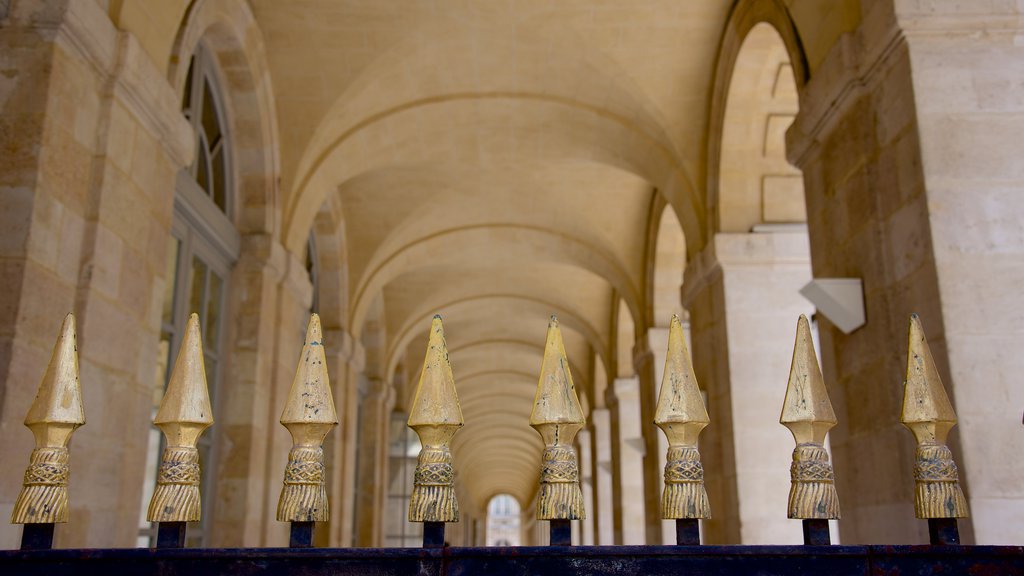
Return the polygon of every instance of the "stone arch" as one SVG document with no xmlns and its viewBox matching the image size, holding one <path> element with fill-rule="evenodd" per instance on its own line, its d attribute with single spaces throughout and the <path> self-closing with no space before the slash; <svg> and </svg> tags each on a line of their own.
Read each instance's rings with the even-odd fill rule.
<svg viewBox="0 0 1024 576">
<path fill-rule="evenodd" d="M 316 279 L 319 298 L 319 312 L 325 329 L 347 329 L 348 295 L 348 255 L 345 232 L 345 222 L 340 200 L 333 194 L 325 201 L 317 215 L 312 231 L 316 246 L 316 255 L 319 271 Z"/>
<path fill-rule="evenodd" d="M 423 265 L 432 258 L 435 265 L 447 258 L 470 259 L 479 247 L 485 245 L 483 241 L 502 242 L 509 249 L 504 253 L 525 261 L 533 258 L 580 266 L 607 280 L 620 294 L 634 316 L 638 315 L 640 309 L 639 298 L 635 285 L 614 257 L 587 243 L 544 228 L 512 224 L 506 225 L 491 224 L 469 226 L 436 232 L 427 237 L 411 242 L 388 254 L 378 254 L 368 268 L 372 270 L 359 284 L 353 296 L 350 325 L 356 330 L 361 326 L 369 301 L 389 282 L 405 272 Z"/>
<path fill-rule="evenodd" d="M 490 118 L 502 128 L 491 133 L 502 134 L 517 123 L 533 131 L 531 140 L 555 147 L 544 152 L 550 157 L 578 154 L 598 162 L 624 167 L 653 182 L 672 206 L 686 229 L 696 238 L 700 238 L 702 203 L 673 143 L 657 120 L 659 114 L 639 90 L 613 75 L 618 65 L 596 59 L 564 38 L 544 38 L 544 44 L 554 40 L 560 48 L 544 54 L 518 54 L 526 43 L 510 38 L 504 41 L 500 30 L 483 47 L 472 43 L 473 37 L 449 32 L 434 38 L 428 31 L 399 45 L 376 62 L 373 72 L 357 80 L 331 107 L 297 163 L 294 174 L 285 174 L 285 185 L 292 191 L 285 214 L 286 239 L 290 247 L 302 241 L 298 233 L 311 218 L 310 208 L 346 180 L 395 158 L 394 147 L 406 141 L 414 143 L 401 155 L 416 158 L 432 148 L 447 149 L 444 139 L 464 133 L 466 125 L 481 126 Z M 494 59 L 513 59 L 540 61 L 535 71 L 509 74 L 505 67 L 489 65 Z M 425 139 L 416 133 L 420 127 L 439 123 L 447 128 L 438 138 Z M 470 122 L 459 123 L 460 114 L 480 114 Z M 454 62 L 440 69 L 435 62 Z"/>
<path fill-rule="evenodd" d="M 645 305 L 646 322 L 648 327 L 667 327 L 674 313 L 684 320 L 684 311 L 681 304 L 681 289 L 686 261 L 686 240 L 679 220 L 660 197 L 655 196 L 651 205 L 648 229 L 645 277 Z"/>
<path fill-rule="evenodd" d="M 732 9 L 721 40 L 711 94 L 707 157 L 708 249 L 688 276 L 691 313 L 694 317 L 693 354 L 695 369 L 707 394 L 713 420 L 724 423 L 703 438 L 721 452 L 711 451 L 705 465 L 720 515 L 704 526 L 710 540 L 758 544 L 796 542 L 800 534 L 763 504 L 766 498 L 784 500 L 790 486 L 786 478 L 770 475 L 776 461 L 786 462 L 792 448 L 788 434 L 764 413 L 782 405 L 785 387 L 778 384 L 788 373 L 793 327 L 799 314 L 811 315 L 814 309 L 798 292 L 811 278 L 802 173 L 786 161 L 786 131 L 799 109 L 801 92 L 809 79 L 807 60 L 798 31 L 785 3 L 779 0 L 740 0 Z"/>
<path fill-rule="evenodd" d="M 241 234 L 262 233 L 276 234 L 280 227 L 281 219 L 278 192 L 278 177 L 280 173 L 279 144 L 276 110 L 262 34 L 249 5 L 241 0 L 196 0 L 186 12 L 173 47 L 167 69 L 168 80 L 180 97 L 183 92 L 191 56 L 200 42 L 207 46 L 216 62 L 225 101 L 228 130 L 232 143 L 232 167 L 237 198 L 234 222 Z M 306 235 L 312 226 L 312 217 L 306 228 Z"/>
<path fill-rule="evenodd" d="M 745 41 L 756 26 L 761 25 L 759 36 L 763 33 L 765 25 L 773 30 L 784 47 L 792 72 L 791 76 L 795 82 L 798 98 L 810 76 L 810 72 L 805 51 L 795 23 L 782 0 L 741 0 L 732 9 L 721 40 L 716 63 L 711 95 L 708 124 L 706 186 L 704 207 L 707 211 L 705 232 L 710 236 L 705 241 L 711 241 L 711 236 L 721 230 L 721 168 L 723 136 L 730 92 L 737 63 Z"/>
<path fill-rule="evenodd" d="M 427 320 L 435 310 L 444 310 L 450 314 L 487 302 L 494 303 L 501 301 L 513 303 L 518 306 L 528 309 L 542 317 L 554 313 L 558 316 L 563 329 L 579 333 L 593 349 L 603 349 L 601 338 L 596 328 L 586 321 L 584 317 L 560 306 L 544 300 L 525 295 L 495 293 L 476 295 L 424 308 L 424 312 L 409 316 L 402 326 L 394 335 L 387 354 L 387 374 L 391 375 L 410 344 L 425 333 L 429 324 Z M 539 340 L 535 343 L 517 342 L 511 344 L 532 346 L 540 359 L 543 355 L 543 341 Z M 476 341 L 469 345 L 449 349 L 449 353 L 453 355 L 484 342 Z M 571 357 L 570 364 L 575 374 L 581 374 Z M 601 361 L 606 362 L 605 356 L 601 354 Z M 530 369 L 539 369 L 539 363 Z"/>
</svg>

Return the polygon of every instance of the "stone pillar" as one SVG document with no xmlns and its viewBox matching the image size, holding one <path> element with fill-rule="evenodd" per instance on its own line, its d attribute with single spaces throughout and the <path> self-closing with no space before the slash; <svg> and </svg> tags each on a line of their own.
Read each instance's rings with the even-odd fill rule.
<svg viewBox="0 0 1024 576">
<path fill-rule="evenodd" d="M 274 359 L 270 373 L 271 382 L 266 399 L 271 422 L 266 433 L 266 466 L 263 520 L 263 529 L 258 546 L 286 546 L 289 539 L 290 523 L 276 521 L 276 511 L 292 441 L 290 434 L 279 422 L 299 361 L 312 297 L 312 287 L 303 261 L 292 254 L 285 252 L 282 246 L 284 266 L 282 278 L 277 287 L 277 305 L 273 312 L 262 310 L 261 315 L 269 316 L 275 349 Z M 333 379 L 338 372 L 332 370 L 332 355 L 327 353 L 329 375 Z M 329 434 L 334 435 L 339 434 L 340 425 Z M 340 404 L 336 398 L 340 420 L 342 418 Z M 259 487 L 261 480 L 253 477 L 252 481 Z M 330 346 L 329 335 L 324 333 L 325 342 Z M 334 508 L 334 495 L 329 493 Z"/>
<path fill-rule="evenodd" d="M 778 423 L 786 388 L 797 318 L 802 314 L 813 314 L 813 308 L 797 291 L 810 280 L 809 253 L 805 233 L 718 234 L 687 272 L 686 303 L 690 310 L 696 376 L 707 391 L 711 424 L 701 438 L 713 519 L 705 525 L 710 543 L 781 544 L 802 542 L 800 523 L 786 519 L 785 508 L 790 484 L 788 472 L 793 440 L 788 431 Z"/>
<path fill-rule="evenodd" d="M 22 0 L 11 5 L 0 34 L 4 77 L 0 82 L 0 145 L 5 150 L 0 165 L 0 288 L 4 295 L 0 314 L 0 460 L 15 468 L 26 462 L 33 440 L 21 424 L 48 360 L 63 314 L 76 312 L 82 388 L 88 424 L 76 433 L 71 456 L 71 523 L 57 528 L 56 544 L 61 547 L 129 546 L 135 544 L 144 469 L 166 257 L 176 172 L 191 160 L 192 146 L 188 126 L 179 111 L 179 101 L 160 70 L 152 64 L 133 37 L 116 29 L 96 2 Z M 0 515 L 9 514 L 20 485 L 20 474 L 0 474 Z M 17 547 L 21 527 L 1 524 L 0 547 Z"/>
<path fill-rule="evenodd" d="M 610 414 L 608 408 L 596 408 L 591 411 L 592 445 L 594 468 L 594 509 L 593 520 L 595 524 L 595 543 L 599 545 L 615 545 L 615 526 L 613 492 L 612 440 Z"/>
<path fill-rule="evenodd" d="M 578 451 L 579 456 L 580 482 L 587 519 L 577 522 L 580 534 L 581 545 L 595 545 L 595 535 L 593 519 L 596 515 L 594 492 L 594 472 L 591 430 L 587 428 L 579 431 L 577 435 Z"/>
<path fill-rule="evenodd" d="M 613 385 L 617 402 L 619 465 L 617 469 L 621 490 L 620 508 L 622 521 L 621 536 L 621 544 L 629 545 L 633 544 L 640 545 L 646 543 L 645 499 L 637 496 L 643 494 L 644 486 L 643 466 L 644 462 L 644 443 L 640 422 L 640 391 L 638 378 L 615 378 Z"/>
<path fill-rule="evenodd" d="M 327 358 L 340 422 L 332 440 L 331 489 L 331 520 L 329 532 L 329 541 L 332 546 L 349 547 L 355 544 L 356 528 L 354 524 L 356 500 L 356 453 L 359 447 L 359 380 L 365 364 L 365 353 L 361 345 L 348 332 L 340 329 L 324 333 L 327 344 Z M 377 439 L 383 443 L 378 450 L 386 450 L 387 433 Z M 383 428 L 387 430 L 388 413 L 383 414 Z M 381 490 L 386 492 L 386 482 L 382 482 Z"/>
<path fill-rule="evenodd" d="M 1011 255 L 1021 247 L 1010 231 L 1019 226 L 1011 197 L 1013 165 L 1008 141 L 1017 120 L 984 110 L 984 105 L 1000 101 L 984 83 L 1014 76 L 1014 69 L 994 62 L 1015 52 L 1006 29 L 992 36 L 962 30 L 984 22 L 995 3 L 959 4 L 941 0 L 929 3 L 880 1 L 863 4 L 861 26 L 852 34 L 841 36 L 801 92 L 801 108 L 787 135 L 787 157 L 803 171 L 814 276 L 862 278 L 867 324 L 848 335 L 819 318 L 823 371 L 840 422 L 830 435 L 843 518 L 839 523 L 844 543 L 927 543 L 926 523 L 913 518 L 913 485 L 914 440 L 899 421 L 906 361 L 908 316 L 912 311 L 921 315 L 936 364 L 962 419 L 949 438 L 971 495 L 970 452 L 982 457 L 979 482 L 1002 483 L 1010 458 L 984 462 L 994 450 L 1015 450 L 1005 440 L 1019 437 L 1019 414 L 981 415 L 973 411 L 981 402 L 989 406 L 1020 404 L 1019 387 L 999 384 L 1014 368 L 1013 355 L 1004 353 L 1019 318 L 1001 291 L 1014 283 L 1020 268 Z M 981 440 L 961 454 L 959 438 L 982 426 Z M 955 367 L 949 355 L 951 337 L 964 344 Z M 961 522 L 962 541 L 973 542 L 972 522 Z M 899 29 L 920 25 L 917 49 L 908 44 L 916 34 Z M 962 386 L 974 390 L 983 381 L 985 393 L 966 398 Z M 1005 434 L 992 444 L 993 426 L 1002 426 Z M 975 358 L 974 347 L 982 341 L 989 352 Z M 893 9 L 897 6 L 902 16 L 899 25 Z"/>
<path fill-rule="evenodd" d="M 269 439 L 278 425 L 281 407 L 275 404 L 274 360 L 280 335 L 276 314 L 266 313 L 278 309 L 280 286 L 285 276 L 287 258 L 283 247 L 267 234 L 250 234 L 242 238 L 241 256 L 231 273 L 231 291 L 227 300 L 230 322 L 227 330 L 226 363 L 215 426 L 209 433 L 214 433 L 217 439 L 216 503 L 213 507 L 212 545 L 222 547 L 262 546 L 266 525 L 272 521 L 276 508 L 270 509 L 264 494 L 280 490 L 280 477 L 273 475 L 284 471 L 270 470 L 267 463 Z M 297 324 L 292 335 L 300 332 Z"/>
<path fill-rule="evenodd" d="M 645 507 L 648 527 L 657 526 L 657 530 L 648 529 L 647 544 L 675 544 L 675 522 L 671 520 L 661 520 L 661 511 L 660 502 L 664 482 L 663 478 L 667 455 L 668 442 L 664 434 L 653 424 L 654 414 L 665 366 L 668 342 L 668 328 L 649 328 L 637 347 L 638 351 L 634 359 L 634 364 L 637 368 L 642 392 L 650 397 L 650 413 L 644 414 L 641 422 L 645 445 Z"/>
<path fill-rule="evenodd" d="M 661 471 L 658 467 L 659 458 L 658 453 L 659 446 L 658 437 L 662 434 L 653 425 L 654 414 L 657 391 L 657 372 L 655 356 L 649 347 L 645 336 L 636 343 L 634 350 L 633 364 L 636 371 L 638 418 L 636 425 L 636 431 L 641 442 L 641 467 L 639 471 L 642 481 L 641 485 L 644 515 L 642 544 L 653 544 L 661 542 L 660 501 Z"/>
<path fill-rule="evenodd" d="M 385 509 L 388 483 L 387 474 L 390 414 L 394 408 L 394 388 L 386 385 L 381 379 L 370 379 L 367 392 L 360 405 L 358 448 L 358 461 L 356 499 L 355 545 L 362 547 L 382 546 L 384 521 L 382 514 Z"/>
<path fill-rule="evenodd" d="M 1024 308 L 1021 304 L 1021 287 L 1024 283 L 1024 159 L 1020 137 L 1024 130 L 1024 6 L 1019 2 L 983 2 L 966 4 L 943 0 L 928 3 L 896 2 L 896 17 L 908 46 L 913 93 L 907 107 L 916 111 L 928 222 L 917 221 L 917 234 L 930 235 L 942 317 L 922 317 L 932 349 L 945 343 L 949 371 L 942 374 L 959 418 L 960 474 L 966 485 L 974 541 L 979 544 L 1018 544 L 1024 540 L 1024 459 L 1024 437 L 1020 423 L 1024 389 L 1018 378 L 1024 371 Z"/>
</svg>

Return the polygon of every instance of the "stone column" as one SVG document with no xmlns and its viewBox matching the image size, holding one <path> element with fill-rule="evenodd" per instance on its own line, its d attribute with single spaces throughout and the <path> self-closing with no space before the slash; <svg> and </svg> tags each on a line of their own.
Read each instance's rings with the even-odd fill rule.
<svg viewBox="0 0 1024 576">
<path fill-rule="evenodd" d="M 1010 86 L 1020 78 L 1019 8 L 1010 4 L 937 2 L 874 2 L 863 5 L 861 27 L 837 41 L 801 94 L 801 109 L 787 135 L 787 157 L 803 170 L 814 275 L 860 277 L 864 284 L 867 325 L 848 335 L 820 321 L 823 368 L 840 424 L 830 433 L 843 515 L 840 528 L 845 543 L 927 543 L 926 525 L 912 516 L 914 440 L 898 422 L 902 398 L 900 386 L 906 367 L 908 315 L 915 311 L 921 316 L 936 363 L 961 419 L 950 437 L 969 499 L 976 500 L 981 514 L 961 524 L 962 542 L 974 542 L 973 526 L 982 527 L 981 544 L 1020 541 L 1021 533 L 1006 529 L 1005 513 L 1020 516 L 1019 460 L 1021 387 L 1006 382 L 1021 366 L 1012 351 L 1020 342 L 1017 283 L 1022 276 L 1020 229 L 1020 164 L 1013 151 L 1020 126 L 1020 103 Z"/>
<path fill-rule="evenodd" d="M 355 545 L 362 547 L 382 546 L 384 520 L 381 515 L 385 508 L 387 493 L 387 474 L 390 414 L 394 408 L 394 387 L 386 386 L 383 380 L 370 378 L 365 396 L 360 405 L 358 448 L 358 464 L 356 488 L 356 508 Z"/>
<path fill-rule="evenodd" d="M 276 511 L 292 441 L 289 433 L 279 422 L 300 357 L 304 336 L 303 332 L 309 318 L 309 310 L 312 298 L 312 286 L 303 261 L 280 247 L 283 257 L 283 274 L 277 288 L 276 309 L 261 311 L 261 316 L 267 316 L 274 343 L 274 352 L 266 401 L 271 420 L 264 439 L 266 471 L 262 481 L 257 477 L 251 479 L 255 486 L 266 485 L 263 501 L 264 509 L 261 516 L 263 529 L 258 546 L 286 546 L 289 539 L 289 523 L 276 521 Z M 332 356 L 327 354 L 328 368 L 332 383 L 337 372 L 331 371 Z M 339 420 L 342 412 L 337 398 Z M 334 495 L 329 493 L 333 507 Z M 340 432 L 336 429 L 330 433 L 334 435 Z M 329 345 L 328 334 L 323 336 Z M 254 422 L 250 422 L 251 426 L 260 426 Z"/>
<path fill-rule="evenodd" d="M 287 268 L 287 258 L 283 247 L 268 234 L 251 234 L 242 237 L 241 257 L 231 272 L 231 292 L 227 300 L 230 322 L 227 329 L 226 364 L 214 432 L 217 439 L 216 503 L 213 508 L 212 545 L 224 547 L 262 546 L 267 524 L 273 521 L 274 508 L 269 508 L 264 496 L 269 492 L 279 493 L 281 478 L 274 475 L 283 473 L 283 468 L 271 470 L 268 465 L 268 442 L 278 424 L 282 407 L 274 403 L 276 386 L 274 370 L 280 327 L 275 314 L 266 312 L 278 309 L 281 285 Z M 293 337 L 300 332 L 297 324 L 289 334 Z"/>
<path fill-rule="evenodd" d="M 617 405 L 619 457 L 618 471 L 621 488 L 621 497 L 620 504 L 622 523 L 621 534 L 621 544 L 629 545 L 633 544 L 640 545 L 646 543 L 645 499 L 640 497 L 644 489 L 643 467 L 644 463 L 644 443 L 640 422 L 641 416 L 639 378 L 616 378 L 613 383 Z"/>
<path fill-rule="evenodd" d="M 592 446 L 594 467 L 594 482 L 595 502 L 593 520 L 595 524 L 595 543 L 599 545 L 615 545 L 615 526 L 613 492 L 612 442 L 611 425 L 609 409 L 605 408 L 596 408 L 591 411 Z"/>
<path fill-rule="evenodd" d="M 192 146 L 188 126 L 179 110 L 179 99 L 133 37 L 116 29 L 97 2 L 24 0 L 5 7 L 9 12 L 0 33 L 5 74 L 0 86 L 0 144 L 5 152 L 0 163 L 0 289 L 4 294 L 0 317 L 0 461 L 13 464 L 26 461 L 33 440 L 21 424 L 46 365 L 63 315 L 76 312 L 83 399 L 89 423 L 76 434 L 71 456 L 71 522 L 56 531 L 57 546 L 129 546 L 135 544 L 156 359 L 164 269 L 176 172 L 191 160 Z M 9 474 L 0 476 L 0 515 L 9 514 L 22 478 Z M 0 547 L 17 547 L 21 526 L 0 525 Z"/>
<path fill-rule="evenodd" d="M 913 102 L 906 105 L 916 111 L 928 220 L 914 222 L 920 235 L 929 235 L 937 278 L 941 317 L 922 317 L 932 349 L 944 341 L 949 371 L 942 374 L 959 418 L 960 474 L 965 481 L 971 519 L 976 544 L 1018 544 L 1024 540 L 1024 459 L 1024 435 L 1020 426 L 1024 389 L 1018 378 L 1024 371 L 1024 311 L 1020 292 L 1024 281 L 1024 156 L 1021 143 L 1024 120 L 1024 6 L 1019 2 L 961 3 L 942 0 L 927 3 L 896 2 L 896 16 L 909 50 Z"/>
<path fill-rule="evenodd" d="M 593 519 L 596 515 L 594 492 L 594 471 L 591 432 L 588 428 L 579 431 L 577 437 L 579 458 L 580 482 L 587 518 L 578 522 L 581 541 L 582 545 L 595 545 L 595 536 Z"/>
<path fill-rule="evenodd" d="M 649 328 L 637 347 L 638 351 L 633 363 L 637 367 L 642 393 L 648 395 L 650 403 L 649 412 L 644 414 L 641 423 L 645 444 L 645 505 L 648 530 L 646 539 L 648 544 L 675 544 L 675 522 L 671 520 L 661 520 L 660 507 L 661 495 L 664 484 L 663 477 L 668 445 L 666 437 L 653 423 L 654 411 L 660 390 L 665 364 L 668 342 L 668 328 Z"/>
<path fill-rule="evenodd" d="M 706 526 L 710 543 L 777 544 L 802 542 L 800 523 L 786 519 L 785 508 L 790 484 L 788 470 L 792 449 L 792 436 L 778 422 L 786 387 L 798 315 L 813 313 L 813 308 L 797 291 L 810 280 L 808 245 L 805 233 L 717 234 L 708 248 L 687 271 L 686 303 L 691 312 L 694 363 L 697 379 L 707 391 L 711 424 L 703 435 L 701 446 L 713 516 Z"/>
<path fill-rule="evenodd" d="M 365 353 L 361 345 L 346 331 L 340 329 L 325 333 L 328 350 L 327 358 L 340 422 L 332 440 L 331 491 L 331 522 L 329 532 L 329 541 L 332 546 L 349 547 L 355 544 L 356 528 L 353 524 L 356 502 L 356 453 L 359 447 L 359 380 L 365 364 Z M 386 451 L 387 433 L 381 436 L 384 445 L 377 448 Z M 384 413 L 382 426 L 387 430 L 388 413 Z M 386 482 L 382 482 L 381 491 L 386 490 Z"/>
</svg>

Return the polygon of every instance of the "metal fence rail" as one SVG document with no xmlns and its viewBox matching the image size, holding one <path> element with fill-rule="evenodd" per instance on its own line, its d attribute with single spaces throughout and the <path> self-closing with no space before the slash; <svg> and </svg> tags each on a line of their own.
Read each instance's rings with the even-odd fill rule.
<svg viewBox="0 0 1024 576">
<path fill-rule="evenodd" d="M 753 574 L 774 575 L 857 576 L 955 574 L 1024 576 L 1024 547 L 988 546 L 597 546 L 589 547 L 551 547 L 355 549 L 276 548 L 260 549 L 109 549 L 0 552 L 0 575 L 53 576 L 95 574 L 185 576 L 233 575 L 374 576 L 400 575 L 453 576 L 484 574 L 488 576 L 549 575 L 566 576 L 571 574 L 664 576 L 684 574 L 719 575 Z"/>
</svg>

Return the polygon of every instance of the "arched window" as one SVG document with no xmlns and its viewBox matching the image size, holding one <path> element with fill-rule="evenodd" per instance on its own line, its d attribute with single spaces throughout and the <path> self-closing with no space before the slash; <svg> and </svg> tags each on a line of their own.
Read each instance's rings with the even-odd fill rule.
<svg viewBox="0 0 1024 576">
<path fill-rule="evenodd" d="M 311 313 L 319 313 L 319 291 L 318 284 L 319 270 L 317 250 L 314 234 L 311 231 L 307 243 L 307 249 L 305 266 L 312 286 L 312 297 L 310 309 Z"/>
<path fill-rule="evenodd" d="M 230 144 L 224 129 L 223 108 L 217 87 L 213 62 L 201 45 L 191 60 L 185 83 L 182 110 L 192 127 L 195 135 L 196 153 L 189 173 L 199 187 L 223 213 L 230 214 L 231 204 L 230 183 Z"/>
<path fill-rule="evenodd" d="M 197 152 L 192 165 L 177 175 L 172 228 L 168 243 L 158 360 L 154 375 L 153 416 L 158 408 L 183 337 L 185 325 L 190 314 L 194 312 L 200 315 L 207 382 L 215 413 L 221 373 L 226 303 L 229 273 L 239 254 L 240 236 L 229 218 L 233 206 L 233 183 L 230 174 L 230 133 L 225 120 L 222 94 L 217 80 L 215 62 L 201 42 L 192 57 L 183 93 L 183 113 L 196 132 Z M 214 445 L 215 428 L 201 436 L 198 446 L 202 471 L 202 521 L 198 527 L 189 527 L 188 538 L 190 546 L 208 545 L 212 506 L 215 501 L 213 475 L 216 467 Z M 155 541 L 157 527 L 146 520 L 149 501 L 154 490 L 158 465 L 164 442 L 159 429 L 152 427 L 149 433 L 146 480 L 144 486 L 137 545 L 150 547 Z"/>
<path fill-rule="evenodd" d="M 500 494 L 493 497 L 489 502 L 487 510 L 486 541 L 486 546 L 519 546 L 521 541 L 521 511 L 519 503 L 515 497 L 508 494 Z"/>
</svg>

